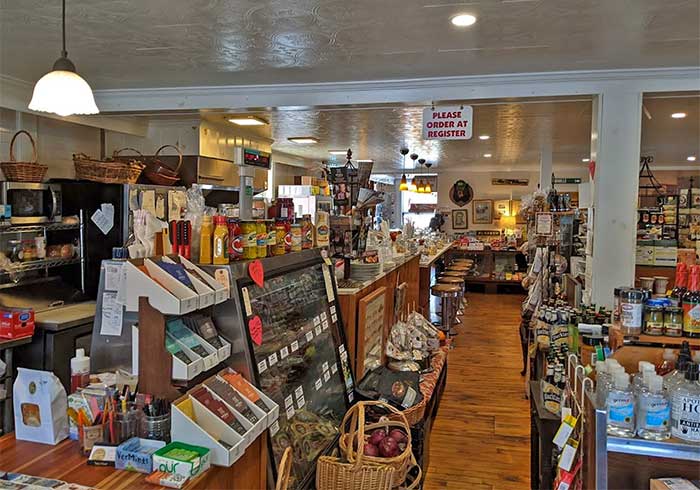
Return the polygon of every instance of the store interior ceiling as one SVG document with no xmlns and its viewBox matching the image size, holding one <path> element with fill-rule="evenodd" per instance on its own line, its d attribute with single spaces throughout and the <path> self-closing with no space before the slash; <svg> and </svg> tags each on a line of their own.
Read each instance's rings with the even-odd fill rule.
<svg viewBox="0 0 700 490">
<path fill-rule="evenodd" d="M 67 3 L 68 52 L 80 72 L 95 89 L 324 82 L 420 78 L 505 73 L 698 66 L 700 7 L 697 0 L 476 0 L 468 1 L 436 0 L 193 0 L 184 3 L 170 0 L 72 0 Z M 0 0 L 0 74 L 33 83 L 50 67 L 59 53 L 61 6 L 60 0 Z M 476 16 L 476 24 L 462 28 L 451 25 L 450 18 L 463 12 Z"/>
</svg>

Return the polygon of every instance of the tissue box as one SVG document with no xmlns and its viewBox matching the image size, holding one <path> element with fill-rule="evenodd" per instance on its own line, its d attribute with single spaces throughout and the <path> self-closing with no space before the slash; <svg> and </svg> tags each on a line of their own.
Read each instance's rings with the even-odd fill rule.
<svg viewBox="0 0 700 490">
<path fill-rule="evenodd" d="M 144 439 L 134 437 L 126 441 L 118 446 L 116 451 L 115 468 L 144 473 L 149 474 L 153 471 L 153 454 L 159 449 L 165 447 L 165 442 L 156 440 Z"/>
<path fill-rule="evenodd" d="M 172 442 L 154 453 L 153 458 L 153 470 L 177 474 L 189 478 L 193 478 L 207 470 L 210 466 L 210 450 L 207 448 L 185 444 L 180 442 Z"/>
</svg>

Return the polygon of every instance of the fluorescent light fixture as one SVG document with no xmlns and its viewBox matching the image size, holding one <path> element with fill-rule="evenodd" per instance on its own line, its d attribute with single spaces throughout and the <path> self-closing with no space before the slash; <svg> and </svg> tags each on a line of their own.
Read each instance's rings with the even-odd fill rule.
<svg viewBox="0 0 700 490">
<path fill-rule="evenodd" d="M 483 157 L 487 158 L 491 158 L 492 156 L 492 154 L 490 153 L 487 153 L 483 154 Z"/>
<path fill-rule="evenodd" d="M 671 114 L 671 117 L 675 119 L 681 119 L 686 118 L 687 114 L 684 112 L 677 112 Z"/>
<path fill-rule="evenodd" d="M 582 158 L 582 162 L 586 163 L 589 162 L 590 162 L 590 158 Z"/>
<path fill-rule="evenodd" d="M 691 161 L 696 161 L 696 156 L 692 155 L 691 155 L 687 157 L 687 160 L 693 162 Z"/>
<path fill-rule="evenodd" d="M 228 117 L 228 121 L 234 124 L 241 126 L 254 126 L 267 125 L 268 123 L 264 119 L 251 115 L 248 116 L 237 116 L 229 118 Z"/>
<path fill-rule="evenodd" d="M 465 27 L 473 25 L 477 21 L 476 17 L 470 14 L 459 14 L 451 18 L 452 24 L 459 27 Z"/>
<path fill-rule="evenodd" d="M 329 154 L 334 155 L 341 155 L 343 156 L 347 154 L 347 150 L 329 150 Z"/>
<path fill-rule="evenodd" d="M 489 140 L 490 138 L 490 136 L 485 134 L 484 135 L 480 135 L 479 138 L 481 140 Z"/>
<path fill-rule="evenodd" d="M 354 161 L 357 163 L 372 163 L 375 161 L 371 159 L 359 159 Z"/>
<path fill-rule="evenodd" d="M 288 138 L 288 141 L 299 144 L 315 144 L 319 143 L 319 139 L 318 139 L 314 137 L 307 136 L 305 137 L 292 137 Z"/>
</svg>

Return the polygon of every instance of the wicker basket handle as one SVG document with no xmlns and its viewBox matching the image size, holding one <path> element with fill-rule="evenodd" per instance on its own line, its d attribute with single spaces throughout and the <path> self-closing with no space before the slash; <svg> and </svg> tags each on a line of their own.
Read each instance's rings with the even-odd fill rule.
<svg viewBox="0 0 700 490">
<path fill-rule="evenodd" d="M 412 451 L 411 453 L 411 462 L 413 466 L 418 468 L 418 473 L 413 482 L 409 486 L 405 487 L 401 487 L 400 490 L 413 490 L 417 488 L 421 481 L 422 477 L 422 469 L 418 464 Z"/>
<path fill-rule="evenodd" d="M 14 144 L 17 137 L 21 134 L 26 135 L 29 139 L 32 145 L 33 153 L 33 157 L 31 162 L 26 162 L 34 164 L 38 163 L 38 155 L 36 145 L 34 140 L 30 133 L 24 130 L 18 130 L 13 136 L 10 145 L 10 162 L 16 162 L 14 151 Z"/>
<path fill-rule="evenodd" d="M 144 158 L 144 156 L 140 151 L 130 147 L 127 147 L 116 150 L 115 149 L 111 158 L 115 159 L 119 156 L 121 152 L 126 151 L 131 151 L 136 153 L 139 157 Z"/>
<path fill-rule="evenodd" d="M 275 490 L 287 490 L 289 485 L 290 475 L 292 464 L 291 447 L 287 447 L 284 452 L 278 469 L 278 476 L 276 485 Z"/>
<path fill-rule="evenodd" d="M 177 166 L 173 171 L 177 174 L 178 174 L 183 161 L 183 155 L 179 148 L 177 146 L 173 145 L 166 144 L 157 149 L 155 153 L 154 158 L 158 159 L 157 158 L 159 155 L 160 151 L 166 148 L 172 148 L 176 150 L 178 154 L 179 158 L 178 164 Z"/>
</svg>

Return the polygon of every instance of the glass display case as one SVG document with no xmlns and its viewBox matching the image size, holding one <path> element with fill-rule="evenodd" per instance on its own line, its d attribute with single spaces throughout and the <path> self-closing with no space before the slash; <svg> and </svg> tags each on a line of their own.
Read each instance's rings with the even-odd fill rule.
<svg viewBox="0 0 700 490">
<path fill-rule="evenodd" d="M 261 390 L 280 406 L 280 418 L 270 429 L 273 471 L 277 467 L 287 446 L 293 449 L 292 489 L 307 488 L 313 481 L 316 458 L 332 449 L 338 435 L 338 427 L 352 400 L 353 379 L 350 370 L 334 281 L 330 269 L 316 249 L 284 256 L 262 259 L 264 282 L 262 288 L 249 279 L 246 264 L 230 265 L 233 287 L 233 300 L 216 308 L 214 318 L 220 332 L 233 341 L 233 367 L 247 372 Z"/>
</svg>

